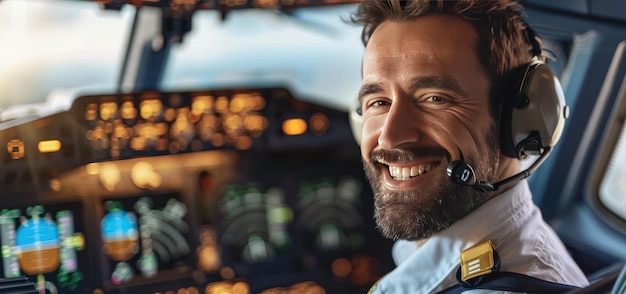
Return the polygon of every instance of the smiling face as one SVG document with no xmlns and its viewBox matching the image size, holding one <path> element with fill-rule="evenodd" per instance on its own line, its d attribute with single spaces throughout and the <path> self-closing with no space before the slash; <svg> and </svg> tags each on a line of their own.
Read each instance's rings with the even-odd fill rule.
<svg viewBox="0 0 626 294">
<path fill-rule="evenodd" d="M 499 153 L 494 122 L 489 110 L 489 81 L 478 59 L 476 50 L 477 33 L 471 24 L 458 17 L 440 14 L 431 14 L 411 20 L 398 22 L 385 21 L 375 30 L 367 45 L 363 61 L 363 83 L 359 96 L 363 111 L 363 122 L 361 148 L 365 170 L 375 193 L 375 215 L 378 226 L 384 236 L 394 239 L 421 240 L 445 229 L 486 200 L 486 195 L 470 188 L 453 184 L 446 174 L 446 167 L 451 161 L 462 159 L 475 168 L 477 179 L 495 182 Z"/>
</svg>

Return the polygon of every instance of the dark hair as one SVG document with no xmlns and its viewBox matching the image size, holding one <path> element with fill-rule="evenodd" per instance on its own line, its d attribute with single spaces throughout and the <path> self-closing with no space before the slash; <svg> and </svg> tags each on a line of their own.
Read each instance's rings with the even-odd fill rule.
<svg viewBox="0 0 626 294">
<path fill-rule="evenodd" d="M 530 48 L 525 31 L 527 25 L 521 16 L 522 8 L 516 1 L 496 0 L 492 1 L 482 0 L 414 0 L 409 1 L 391 0 L 364 0 L 359 6 L 357 10 L 351 17 L 351 22 L 363 26 L 362 37 L 363 44 L 366 46 L 372 34 L 383 21 L 401 21 L 413 19 L 431 13 L 440 13 L 456 15 L 470 22 L 477 31 L 478 39 L 476 46 L 477 56 L 490 81 L 490 110 L 496 122 L 499 121 L 499 110 L 501 106 L 501 99 L 509 93 L 503 92 L 510 87 L 510 75 L 516 69 L 530 61 L 531 57 Z"/>
</svg>

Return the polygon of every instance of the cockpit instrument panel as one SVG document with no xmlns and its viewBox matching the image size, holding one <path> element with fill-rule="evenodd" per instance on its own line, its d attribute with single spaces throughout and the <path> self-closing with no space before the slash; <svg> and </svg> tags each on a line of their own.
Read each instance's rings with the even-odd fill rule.
<svg viewBox="0 0 626 294">
<path fill-rule="evenodd" d="M 391 242 L 380 237 L 372 220 L 373 198 L 363 173 L 359 150 L 351 135 L 347 113 L 297 100 L 284 88 L 264 88 L 168 92 L 151 91 L 135 93 L 78 96 L 67 110 L 0 124 L 0 144 L 8 146 L 1 156 L 0 183 L 5 188 L 0 193 L 3 277 L 27 276 L 47 293 L 170 293 L 291 293 L 301 291 L 320 293 L 364 292 L 391 267 L 390 258 L 381 256 L 380 252 L 389 252 Z"/>
</svg>

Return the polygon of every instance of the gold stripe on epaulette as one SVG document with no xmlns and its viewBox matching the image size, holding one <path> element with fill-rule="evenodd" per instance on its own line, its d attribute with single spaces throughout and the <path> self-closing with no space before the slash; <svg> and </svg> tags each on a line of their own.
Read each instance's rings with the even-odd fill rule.
<svg viewBox="0 0 626 294">
<path fill-rule="evenodd" d="M 465 250 L 461 253 L 461 277 L 462 281 L 466 281 L 470 279 L 490 273 L 495 269 L 495 263 L 494 252 L 495 250 L 491 241 L 488 240 Z"/>
</svg>

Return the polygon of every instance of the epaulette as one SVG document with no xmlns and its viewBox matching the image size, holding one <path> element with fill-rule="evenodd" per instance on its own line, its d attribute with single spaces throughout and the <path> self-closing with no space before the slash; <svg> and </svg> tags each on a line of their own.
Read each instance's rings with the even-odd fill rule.
<svg viewBox="0 0 626 294">
<path fill-rule="evenodd" d="M 498 271 L 500 268 L 500 259 L 491 241 L 487 240 L 461 252 L 461 280 L 465 282 L 471 279 Z"/>
</svg>

